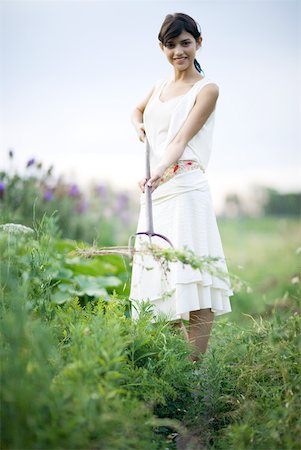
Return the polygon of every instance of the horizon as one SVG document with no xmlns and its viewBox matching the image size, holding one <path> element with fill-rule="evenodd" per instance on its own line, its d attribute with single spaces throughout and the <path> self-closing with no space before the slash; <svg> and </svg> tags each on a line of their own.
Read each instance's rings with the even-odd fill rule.
<svg viewBox="0 0 301 450">
<path fill-rule="evenodd" d="M 266 185 L 281 192 L 296 192 L 301 189 L 300 164 L 300 88 L 301 70 L 297 56 L 300 52 L 300 3 L 295 1 L 213 1 L 188 2 L 110 1 L 71 2 L 29 1 L 13 1 L 0 3 L 2 52 L 1 89 L 1 144 L 5 169 L 5 153 L 13 149 L 20 168 L 32 157 L 39 160 L 67 178 L 76 178 L 79 184 L 87 184 L 91 180 L 104 183 L 108 182 L 120 189 L 136 189 L 137 183 L 144 171 L 144 153 L 130 120 L 130 115 L 135 106 L 148 92 L 156 79 L 171 75 L 172 70 L 158 46 L 157 35 L 166 13 L 182 10 L 196 19 L 200 24 L 203 40 L 197 58 L 206 75 L 219 85 L 220 93 L 217 105 L 212 154 L 206 170 L 216 210 L 227 192 L 241 195 L 251 189 L 253 185 Z M 114 12 L 118 4 L 118 17 Z M 114 29 L 110 24 L 114 16 Z"/>
</svg>

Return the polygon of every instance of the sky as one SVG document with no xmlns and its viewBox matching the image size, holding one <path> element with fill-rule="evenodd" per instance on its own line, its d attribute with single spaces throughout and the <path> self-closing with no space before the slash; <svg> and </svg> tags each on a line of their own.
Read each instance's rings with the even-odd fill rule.
<svg viewBox="0 0 301 450">
<path fill-rule="evenodd" d="M 0 170 L 8 168 L 8 149 L 14 149 L 16 167 L 22 171 L 30 157 L 42 161 L 44 166 L 54 165 L 54 174 L 65 174 L 66 180 L 75 180 L 84 185 L 93 180 L 100 183 L 108 182 L 120 189 L 138 191 L 137 181 L 144 175 L 144 146 L 138 139 L 130 118 L 133 109 L 148 93 L 157 79 L 173 75 L 173 70 L 158 45 L 158 33 L 165 16 L 170 13 L 183 12 L 192 16 L 200 24 L 203 40 L 197 58 L 207 76 L 219 85 L 212 153 L 206 173 L 217 210 L 228 191 L 243 195 L 255 185 L 269 186 L 282 192 L 301 190 L 300 155 L 300 92 L 301 6 L 299 1 L 246 0 L 234 1 L 168 1 L 34 0 L 0 0 L 0 134 Z"/>
</svg>

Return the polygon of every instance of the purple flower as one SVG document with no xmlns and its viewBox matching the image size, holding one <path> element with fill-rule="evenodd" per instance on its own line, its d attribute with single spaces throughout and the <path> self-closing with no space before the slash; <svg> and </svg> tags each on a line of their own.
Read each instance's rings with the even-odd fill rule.
<svg viewBox="0 0 301 450">
<path fill-rule="evenodd" d="M 99 184 L 95 189 L 98 194 L 103 198 L 106 198 L 107 194 L 107 187 L 105 185 Z"/>
<path fill-rule="evenodd" d="M 35 164 L 35 159 L 33 158 L 29 160 L 28 159 L 27 166 L 25 167 L 29 167 Z"/>
<path fill-rule="evenodd" d="M 81 214 L 85 212 L 88 208 L 89 205 L 87 201 L 86 200 L 82 200 L 76 208 L 76 211 Z"/>
<path fill-rule="evenodd" d="M 46 190 L 44 193 L 44 197 L 43 195 L 44 200 L 49 201 L 51 201 L 53 197 L 53 192 L 50 190 Z"/>
<path fill-rule="evenodd" d="M 118 193 L 115 203 L 115 207 L 117 211 L 119 211 L 125 208 L 128 204 L 128 199 L 129 201 L 127 194 L 121 193 L 119 195 Z"/>
<path fill-rule="evenodd" d="M 0 182 L 0 199 L 1 199 L 4 197 L 5 187 L 6 189 L 5 184 L 4 182 Z"/>
<path fill-rule="evenodd" d="M 73 184 L 70 188 L 69 192 L 69 196 L 72 197 L 78 197 L 80 196 L 80 192 L 78 186 L 75 184 Z"/>
</svg>

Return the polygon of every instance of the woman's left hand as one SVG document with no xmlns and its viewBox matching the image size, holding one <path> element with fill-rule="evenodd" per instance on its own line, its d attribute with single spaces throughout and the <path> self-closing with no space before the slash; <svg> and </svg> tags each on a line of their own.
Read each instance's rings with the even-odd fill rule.
<svg viewBox="0 0 301 450">
<path fill-rule="evenodd" d="M 158 165 L 154 170 L 151 176 L 151 177 L 146 184 L 150 187 L 151 187 L 151 192 L 152 192 L 159 186 L 161 178 L 163 175 L 166 169 L 166 167 L 162 165 Z"/>
</svg>

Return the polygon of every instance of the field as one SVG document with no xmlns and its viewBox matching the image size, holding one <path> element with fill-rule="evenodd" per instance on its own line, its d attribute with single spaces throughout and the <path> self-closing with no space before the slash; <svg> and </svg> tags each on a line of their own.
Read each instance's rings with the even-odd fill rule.
<svg viewBox="0 0 301 450">
<path fill-rule="evenodd" d="M 233 314 L 228 318 L 232 321 L 242 321 L 241 313 L 246 313 L 254 315 L 270 311 L 276 301 L 285 303 L 285 296 L 294 292 L 294 285 L 291 281 L 296 277 L 300 277 L 301 261 L 301 233 L 300 220 L 289 219 L 287 218 L 263 217 L 259 219 L 245 218 L 218 222 L 229 270 L 234 272 L 248 282 L 253 290 L 253 294 L 238 293 L 233 300 Z"/>
<path fill-rule="evenodd" d="M 73 252 L 93 245 L 113 245 L 125 243 L 135 224 L 135 207 L 129 197 L 107 190 L 103 185 L 95 189 L 88 209 L 82 194 L 75 185 L 70 187 L 59 184 L 51 191 L 47 190 L 48 176 L 22 178 L 16 175 L 2 174 L 0 197 L 1 223 L 0 227 L 1 383 L 1 448 L 21 450 L 43 449 L 52 450 L 150 450 L 154 449 L 223 450 L 299 450 L 301 433 L 300 320 L 301 287 L 300 283 L 301 251 L 300 220 L 286 217 L 219 219 L 218 223 L 229 270 L 235 284 L 235 295 L 231 298 L 232 312 L 215 318 L 208 349 L 199 362 L 193 364 L 189 357 L 192 347 L 164 318 L 155 324 L 151 323 L 152 313 L 149 303 L 142 304 L 138 322 L 131 321 L 129 294 L 131 267 L 127 259 L 116 256 L 85 258 Z"/>
</svg>

